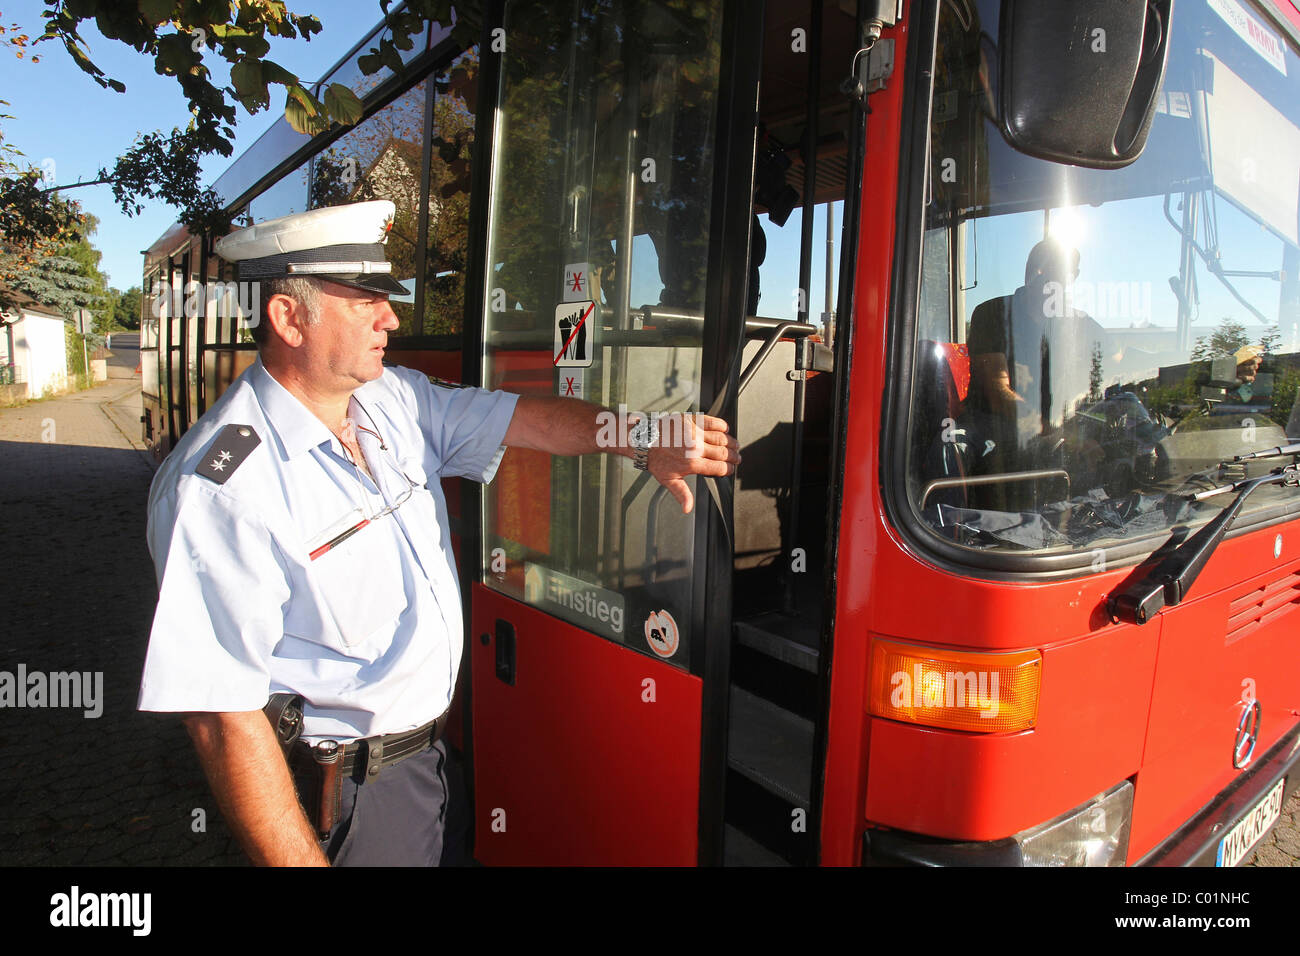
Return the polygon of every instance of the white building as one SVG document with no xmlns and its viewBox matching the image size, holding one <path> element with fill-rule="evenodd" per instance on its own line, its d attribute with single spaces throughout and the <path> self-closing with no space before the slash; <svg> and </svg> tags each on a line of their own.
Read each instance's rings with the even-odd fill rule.
<svg viewBox="0 0 1300 956">
<path fill-rule="evenodd" d="M 67 363 L 65 321 L 59 314 L 21 294 L 11 292 L 9 298 L 15 302 L 15 309 L 0 313 L 0 370 L 0 383 L 26 383 L 28 398 L 39 398 L 48 391 L 60 391 L 67 387 Z"/>
</svg>

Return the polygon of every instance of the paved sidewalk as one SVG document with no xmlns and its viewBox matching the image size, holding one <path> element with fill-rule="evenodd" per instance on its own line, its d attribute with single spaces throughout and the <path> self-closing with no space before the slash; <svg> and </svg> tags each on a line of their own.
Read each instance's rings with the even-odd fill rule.
<svg viewBox="0 0 1300 956">
<path fill-rule="evenodd" d="M 139 380 L 110 382 L 85 392 L 0 411 L 0 501 L 4 502 L 6 559 L 0 602 L 5 625 L 0 635 L 0 669 L 14 674 L 20 664 L 31 672 L 102 672 L 102 716 L 86 717 L 84 707 L 0 710 L 0 865 L 238 864 L 244 860 L 212 800 L 183 727 L 177 720 L 140 715 L 134 708 L 156 593 L 153 568 L 145 542 L 146 498 L 154 467 L 139 440 Z M 194 832 L 195 809 L 204 811 L 207 832 Z"/>
</svg>

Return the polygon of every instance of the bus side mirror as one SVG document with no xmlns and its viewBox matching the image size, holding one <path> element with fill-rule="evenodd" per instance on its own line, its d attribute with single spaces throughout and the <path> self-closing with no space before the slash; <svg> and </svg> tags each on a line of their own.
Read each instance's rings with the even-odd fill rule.
<svg viewBox="0 0 1300 956">
<path fill-rule="evenodd" d="M 1020 152 L 1052 161 L 1102 169 L 1119 168 L 1135 161 L 1144 148 L 1154 114 L 1167 58 L 1173 0 L 1073 0 L 1069 3 L 1045 3 L 1040 0 L 1003 0 L 999 31 L 1000 63 L 999 125 L 1005 138 Z"/>
</svg>

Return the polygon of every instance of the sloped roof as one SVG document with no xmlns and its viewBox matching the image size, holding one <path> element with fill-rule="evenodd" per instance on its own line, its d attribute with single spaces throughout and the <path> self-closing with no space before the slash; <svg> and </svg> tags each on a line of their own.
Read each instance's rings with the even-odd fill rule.
<svg viewBox="0 0 1300 956">
<path fill-rule="evenodd" d="M 54 308 L 44 305 L 25 293 L 5 286 L 0 286 L 0 297 L 17 306 L 24 311 L 52 318 L 65 319 L 63 315 Z M 1 318 L 7 323 L 12 323 L 17 321 L 19 317 L 10 313 L 5 313 Z"/>
</svg>

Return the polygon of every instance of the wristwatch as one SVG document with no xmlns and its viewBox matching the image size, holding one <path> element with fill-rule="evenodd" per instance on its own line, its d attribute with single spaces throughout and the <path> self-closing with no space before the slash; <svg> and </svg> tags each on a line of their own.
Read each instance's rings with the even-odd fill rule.
<svg viewBox="0 0 1300 956">
<path fill-rule="evenodd" d="M 650 416 L 646 416 L 639 419 L 631 428 L 628 434 L 628 443 L 633 451 L 633 463 L 635 468 L 642 471 L 648 471 L 648 457 L 650 448 L 654 446 L 659 437 L 659 427 L 657 419 Z"/>
</svg>

